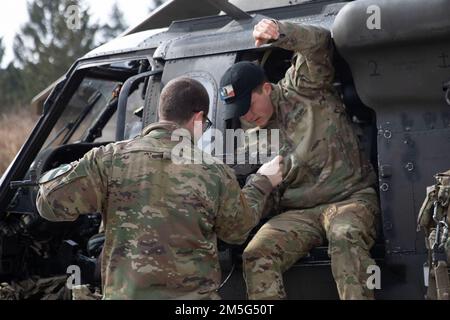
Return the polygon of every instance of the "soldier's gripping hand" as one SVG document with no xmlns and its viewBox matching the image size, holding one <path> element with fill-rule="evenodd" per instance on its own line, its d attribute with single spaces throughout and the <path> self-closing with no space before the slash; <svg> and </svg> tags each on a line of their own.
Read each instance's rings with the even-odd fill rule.
<svg viewBox="0 0 450 320">
<path fill-rule="evenodd" d="M 255 40 L 255 46 L 258 47 L 267 43 L 272 40 L 278 40 L 280 36 L 278 24 L 275 21 L 267 19 L 263 19 L 254 27 L 253 36 Z"/>
<path fill-rule="evenodd" d="M 279 185 L 282 181 L 283 165 L 283 157 L 281 156 L 277 156 L 277 157 L 261 166 L 257 173 L 258 173 L 265 176 L 269 179 L 271 183 L 274 188 Z"/>
</svg>

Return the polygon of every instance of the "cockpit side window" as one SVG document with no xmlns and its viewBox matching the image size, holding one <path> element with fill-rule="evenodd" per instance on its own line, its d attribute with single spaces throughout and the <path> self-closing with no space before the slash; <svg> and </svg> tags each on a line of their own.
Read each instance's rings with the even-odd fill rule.
<svg viewBox="0 0 450 320">
<path fill-rule="evenodd" d="M 99 113 L 106 105 L 111 98 L 112 92 L 119 82 L 115 81 L 102 80 L 91 78 L 85 78 L 81 83 L 78 89 L 72 97 L 61 116 L 54 127 L 45 144 L 44 148 L 61 145 L 70 133 L 72 137 L 67 141 L 71 143 L 79 141 Z M 112 139 L 114 138 L 114 132 L 110 133 L 104 131 L 103 136 Z"/>
<path fill-rule="evenodd" d="M 139 73 L 141 62 L 132 60 L 98 66 L 90 68 L 88 74 L 82 81 L 66 106 L 44 145 L 44 149 L 51 147 L 55 147 L 66 144 L 71 144 L 83 142 L 111 142 L 115 140 L 117 117 L 117 105 L 111 106 L 113 99 L 118 97 L 119 90 L 127 78 Z M 130 94 L 128 98 L 125 131 L 125 139 L 133 138 L 142 132 L 142 111 L 145 99 L 145 83 L 141 82 Z"/>
</svg>

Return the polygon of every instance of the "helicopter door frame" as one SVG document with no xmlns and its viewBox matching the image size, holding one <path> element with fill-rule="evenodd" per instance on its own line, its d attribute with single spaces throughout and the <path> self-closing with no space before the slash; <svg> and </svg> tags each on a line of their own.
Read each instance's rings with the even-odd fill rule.
<svg viewBox="0 0 450 320">
<path fill-rule="evenodd" d="M 218 90 L 220 84 L 220 80 L 225 71 L 234 64 L 237 58 L 237 52 L 229 53 L 212 55 L 186 58 L 174 60 L 170 60 L 166 62 L 161 81 L 162 87 L 168 82 L 173 79 L 180 76 L 186 76 L 191 77 L 205 84 L 210 83 L 212 88 L 211 92 L 208 92 L 210 96 L 210 112 L 209 116 L 213 123 L 213 128 L 217 129 L 222 132 L 225 132 L 226 127 L 225 126 L 224 114 L 221 112 L 224 108 L 223 102 L 219 99 Z M 147 126 L 149 123 L 145 123 Z"/>
</svg>

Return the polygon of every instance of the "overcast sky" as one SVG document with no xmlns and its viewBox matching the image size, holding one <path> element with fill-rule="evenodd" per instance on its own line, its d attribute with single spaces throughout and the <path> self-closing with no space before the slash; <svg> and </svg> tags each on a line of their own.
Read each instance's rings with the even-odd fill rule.
<svg viewBox="0 0 450 320">
<path fill-rule="evenodd" d="M 6 49 L 5 57 L 3 58 L 3 67 L 13 59 L 12 45 L 13 39 L 15 35 L 20 29 L 21 25 L 25 23 L 28 19 L 27 6 L 26 7 L 27 0 L 15 0 L 13 1 L 3 1 L 0 10 L 0 37 L 3 38 L 3 43 Z M 112 4 L 117 1 L 118 4 L 124 15 L 126 21 L 129 25 L 133 25 L 145 18 L 152 3 L 152 0 L 84 0 L 90 6 L 92 19 L 103 23 L 111 11 Z"/>
</svg>

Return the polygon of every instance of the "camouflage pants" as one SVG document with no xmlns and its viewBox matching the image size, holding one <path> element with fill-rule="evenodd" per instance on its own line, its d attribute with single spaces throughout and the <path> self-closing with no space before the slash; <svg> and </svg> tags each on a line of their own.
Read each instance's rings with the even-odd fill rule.
<svg viewBox="0 0 450 320">
<path fill-rule="evenodd" d="M 40 300 L 70 300 L 71 297 L 70 290 L 66 287 L 67 275 L 48 278 L 40 278 L 36 276 L 30 278 L 19 282 L 5 283 L 0 284 L 0 300 L 21 300 L 25 299 Z"/>
<path fill-rule="evenodd" d="M 366 283 L 368 276 L 367 267 L 376 264 L 370 256 L 369 250 L 373 246 L 376 235 L 377 216 L 379 211 L 377 196 L 371 188 L 371 193 L 358 192 L 345 201 L 320 206 L 308 209 L 287 211 L 272 218 L 260 229 L 246 248 L 243 255 L 244 269 L 244 275 L 249 299 L 282 299 L 286 298 L 282 275 L 287 270 L 299 259 L 305 256 L 313 248 L 322 244 L 326 238 L 329 243 L 328 252 L 331 258 L 332 272 L 337 285 L 339 295 L 341 299 L 373 299 L 373 292 L 367 288 Z"/>
</svg>

